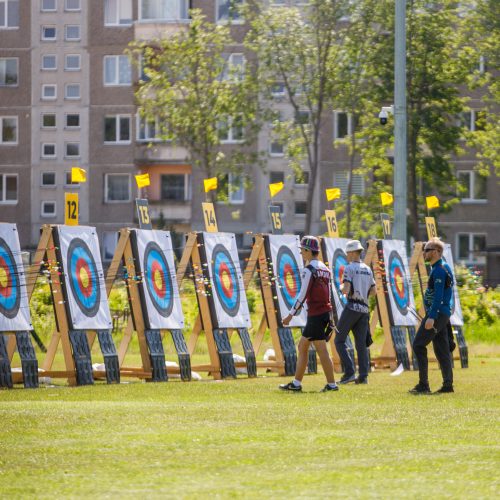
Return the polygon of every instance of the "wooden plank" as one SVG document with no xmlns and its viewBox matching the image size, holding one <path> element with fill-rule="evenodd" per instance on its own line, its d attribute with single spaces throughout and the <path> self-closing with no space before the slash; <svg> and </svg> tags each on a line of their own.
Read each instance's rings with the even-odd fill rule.
<svg viewBox="0 0 500 500">
<path fill-rule="evenodd" d="M 42 225 L 42 231 L 36 252 L 33 259 L 33 263 L 28 270 L 26 282 L 28 301 L 30 301 L 32 296 L 33 292 L 38 276 L 41 267 L 41 263 L 45 257 L 52 232 L 51 225 Z"/>
<path fill-rule="evenodd" d="M 10 332 L 1 332 L 3 335 L 8 334 L 7 343 L 6 350 L 7 348 L 7 355 L 10 362 L 12 362 L 12 359 L 16 349 L 17 344 L 16 343 L 16 339 L 15 334 L 11 334 Z"/>
<path fill-rule="evenodd" d="M 202 327 L 201 316 L 198 314 L 195 320 L 192 331 L 187 343 L 189 355 L 192 356 L 194 352 L 199 336 L 202 330 Z"/>
<path fill-rule="evenodd" d="M 196 232 L 189 232 L 188 236 L 184 250 L 178 265 L 177 270 L 176 277 L 179 289 L 181 289 L 181 285 L 187 271 L 188 267 L 191 257 L 193 249 L 197 244 L 197 236 Z"/>
<path fill-rule="evenodd" d="M 261 319 L 257 333 L 254 339 L 253 345 L 255 354 L 256 357 L 260 350 L 266 330 L 268 327 L 266 318 L 265 313 L 261 318 Z"/>
<path fill-rule="evenodd" d="M 118 273 L 119 268 L 123 265 L 123 256 L 125 247 L 129 241 L 130 235 L 130 228 L 122 228 L 119 232 L 119 238 L 111 263 L 110 267 L 108 269 L 105 280 L 106 284 L 106 290 L 108 298 L 109 298 L 114 282 Z"/>
</svg>

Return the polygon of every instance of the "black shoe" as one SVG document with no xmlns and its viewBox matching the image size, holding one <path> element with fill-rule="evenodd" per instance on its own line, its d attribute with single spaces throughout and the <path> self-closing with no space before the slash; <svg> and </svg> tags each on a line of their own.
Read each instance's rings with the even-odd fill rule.
<svg viewBox="0 0 500 500">
<path fill-rule="evenodd" d="M 453 393 L 454 391 L 453 386 L 451 385 L 443 385 L 440 389 L 433 393 L 436 394 L 449 393 Z"/>
<path fill-rule="evenodd" d="M 354 375 L 348 376 L 346 377 L 345 375 L 340 379 L 339 384 L 346 384 L 350 383 L 355 382 L 356 378 L 357 377 L 353 374 Z"/>
<path fill-rule="evenodd" d="M 368 381 L 367 377 L 360 377 L 360 376 L 355 379 L 355 384 L 368 384 Z"/>
<path fill-rule="evenodd" d="M 419 383 L 412 389 L 408 391 L 410 392 L 408 393 L 417 395 L 422 394 L 431 394 L 430 388 L 428 384 L 423 384 Z"/>
<path fill-rule="evenodd" d="M 280 384 L 278 388 L 285 391 L 300 392 L 302 391 L 302 387 L 301 385 L 299 386 L 294 385 L 293 382 L 289 382 L 288 384 Z"/>
<path fill-rule="evenodd" d="M 328 384 L 324 385 L 326 386 L 319 392 L 337 391 L 340 389 L 336 383 L 333 387 Z"/>
</svg>

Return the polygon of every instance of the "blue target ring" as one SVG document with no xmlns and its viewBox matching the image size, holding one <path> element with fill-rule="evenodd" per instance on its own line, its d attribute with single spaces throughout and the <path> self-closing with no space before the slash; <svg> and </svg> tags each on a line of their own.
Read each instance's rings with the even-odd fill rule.
<svg viewBox="0 0 500 500">
<path fill-rule="evenodd" d="M 18 276 L 18 269 L 12 253 L 7 243 L 0 237 L 0 313 L 10 319 L 15 318 L 19 312 L 20 304 L 20 284 Z"/>
<path fill-rule="evenodd" d="M 212 267 L 213 285 L 221 306 L 226 313 L 231 317 L 235 317 L 239 311 L 240 301 L 240 297 L 239 284 L 235 266 L 232 258 L 227 249 L 222 244 L 216 244 L 212 253 Z"/>
<path fill-rule="evenodd" d="M 287 246 L 282 246 L 278 249 L 276 260 L 278 284 L 281 295 L 288 309 L 291 309 L 295 303 L 300 290 L 301 282 L 300 270 L 295 257 L 291 250 Z"/>
<path fill-rule="evenodd" d="M 340 301 L 344 306 L 347 304 L 347 300 L 345 296 L 341 290 L 341 286 L 343 282 L 344 271 L 348 264 L 347 257 L 345 253 L 342 249 L 336 249 L 333 255 L 332 269 L 333 273 L 333 279 L 335 291 Z"/>
<path fill-rule="evenodd" d="M 387 270 L 388 268 L 389 278 L 390 290 L 397 308 L 402 315 L 408 315 L 409 297 L 409 292 L 405 269 L 402 259 L 398 252 L 393 250 L 389 256 Z"/>
<path fill-rule="evenodd" d="M 172 275 L 167 261 L 163 252 L 157 243 L 153 242 L 149 242 L 145 248 L 143 265 L 145 272 L 145 285 L 153 305 L 160 315 L 164 317 L 169 317 L 172 312 L 174 304 Z"/>
<path fill-rule="evenodd" d="M 94 317 L 99 310 L 100 304 L 100 290 L 99 277 L 95 261 L 87 244 L 81 238 L 74 238 L 70 243 L 67 254 L 67 261 L 69 269 L 69 281 L 73 296 L 78 306 L 85 316 Z"/>
</svg>

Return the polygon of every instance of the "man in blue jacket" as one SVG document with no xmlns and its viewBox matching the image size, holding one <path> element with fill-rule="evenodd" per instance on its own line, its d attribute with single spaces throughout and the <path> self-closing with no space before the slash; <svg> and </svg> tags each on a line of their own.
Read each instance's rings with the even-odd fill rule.
<svg viewBox="0 0 500 500">
<path fill-rule="evenodd" d="M 424 258 L 431 266 L 431 272 L 429 276 L 427 288 L 424 294 L 424 304 L 426 313 L 413 341 L 413 350 L 417 359 L 419 368 L 419 383 L 409 392 L 413 394 L 431 394 L 428 379 L 428 368 L 427 345 L 432 341 L 435 354 L 441 369 L 443 380 L 443 386 L 436 393 L 449 393 L 454 392 L 453 383 L 452 363 L 448 335 L 448 325 L 451 314 L 451 304 L 454 284 L 452 271 L 447 263 L 443 262 L 442 257 L 444 245 L 439 239 L 435 238 L 426 243 L 424 249 Z"/>
</svg>

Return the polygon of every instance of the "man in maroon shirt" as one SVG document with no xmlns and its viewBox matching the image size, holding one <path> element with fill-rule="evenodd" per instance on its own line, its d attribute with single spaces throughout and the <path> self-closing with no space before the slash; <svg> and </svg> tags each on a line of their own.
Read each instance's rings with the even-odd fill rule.
<svg viewBox="0 0 500 500">
<path fill-rule="evenodd" d="M 337 391 L 338 387 L 335 382 L 333 365 L 327 349 L 327 343 L 328 329 L 332 307 L 330 300 L 330 284 L 331 274 L 326 265 L 318 259 L 319 251 L 319 240 L 313 236 L 304 236 L 301 240 L 300 246 L 303 259 L 306 263 L 301 276 L 302 280 L 298 298 L 288 315 L 283 320 L 283 325 L 287 326 L 295 314 L 299 312 L 305 301 L 308 313 L 307 322 L 298 345 L 298 357 L 294 381 L 287 384 L 282 384 L 278 387 L 282 390 L 298 392 L 302 390 L 302 380 L 306 368 L 310 344 L 313 343 L 319 356 L 328 383 L 321 392 Z"/>
</svg>

